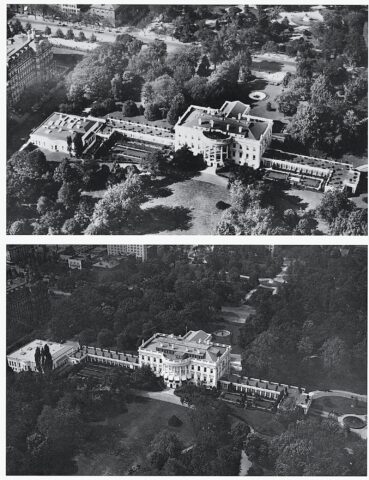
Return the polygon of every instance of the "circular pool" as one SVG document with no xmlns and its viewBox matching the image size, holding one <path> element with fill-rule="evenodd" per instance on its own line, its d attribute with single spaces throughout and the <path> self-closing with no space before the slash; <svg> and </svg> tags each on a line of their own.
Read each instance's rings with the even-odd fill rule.
<svg viewBox="0 0 369 480">
<path fill-rule="evenodd" d="M 360 429 L 365 427 L 366 426 L 366 422 L 362 419 L 358 417 L 353 415 L 350 415 L 343 418 L 343 424 L 347 426 L 354 429 Z"/>
<path fill-rule="evenodd" d="M 223 329 L 221 330 L 219 330 L 213 333 L 214 336 L 219 337 L 227 337 L 231 335 L 231 332 L 227 330 Z"/>
<path fill-rule="evenodd" d="M 254 91 L 250 93 L 249 96 L 250 99 L 258 101 L 266 99 L 267 95 L 264 93 L 260 91 Z"/>
</svg>

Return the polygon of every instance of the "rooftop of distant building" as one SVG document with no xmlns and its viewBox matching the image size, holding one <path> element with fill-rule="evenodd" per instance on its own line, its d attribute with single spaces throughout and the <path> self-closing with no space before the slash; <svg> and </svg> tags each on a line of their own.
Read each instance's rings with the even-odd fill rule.
<svg viewBox="0 0 369 480">
<path fill-rule="evenodd" d="M 35 51 L 36 50 L 35 43 L 35 38 L 40 41 L 40 45 L 44 39 L 45 40 L 39 32 L 32 32 L 34 33 L 25 34 L 23 33 L 15 35 L 12 37 L 7 39 L 7 60 L 8 60 L 25 46 L 28 45 Z"/>
<path fill-rule="evenodd" d="M 166 358 L 173 360 L 180 360 L 189 357 L 200 358 L 206 361 L 215 361 L 230 347 L 223 344 L 213 343 L 211 340 L 211 335 L 201 330 L 197 331 L 190 331 L 183 336 L 176 336 L 172 334 L 168 335 L 159 333 L 154 336 L 142 345 L 140 349 L 151 351 L 162 352 Z"/>
</svg>

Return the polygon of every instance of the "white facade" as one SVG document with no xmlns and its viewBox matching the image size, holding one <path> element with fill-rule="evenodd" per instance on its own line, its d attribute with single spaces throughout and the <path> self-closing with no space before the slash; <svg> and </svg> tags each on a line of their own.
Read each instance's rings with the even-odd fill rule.
<svg viewBox="0 0 369 480">
<path fill-rule="evenodd" d="M 69 362 L 69 357 L 77 347 L 73 344 L 61 344 L 53 342 L 48 342 L 41 340 L 35 340 L 7 356 L 7 360 L 9 367 L 13 369 L 16 373 L 23 371 L 37 371 L 35 360 L 36 347 L 43 348 L 47 343 L 53 362 L 53 370 Z"/>
<path fill-rule="evenodd" d="M 183 382 L 186 382 L 198 385 L 202 384 L 210 388 L 217 387 L 218 380 L 223 376 L 228 374 L 230 370 L 230 357 L 231 347 L 227 345 L 215 343 L 211 342 L 211 335 L 200 330 L 198 331 L 191 331 L 183 336 L 177 336 L 158 333 L 155 334 L 138 348 L 140 368 L 144 365 L 148 365 L 158 377 L 162 377 L 166 385 L 171 388 L 181 386 Z"/>
<path fill-rule="evenodd" d="M 69 258 L 68 259 L 68 265 L 70 269 L 75 269 L 82 270 L 83 266 L 83 258 L 73 257 Z"/>
<path fill-rule="evenodd" d="M 208 166 L 214 170 L 224 166 L 225 159 L 239 165 L 247 165 L 255 169 L 260 168 L 262 155 L 268 147 L 272 138 L 272 120 L 249 115 L 250 107 L 240 102 L 227 102 L 219 109 L 214 109 L 191 105 L 175 125 L 175 151 L 186 145 L 195 155 L 202 154 Z"/>
<path fill-rule="evenodd" d="M 143 262 L 147 260 L 147 254 L 148 248 L 146 245 L 125 244 L 121 245 L 107 245 L 107 251 L 108 255 L 118 256 L 123 255 L 134 255 L 136 258 L 140 258 Z"/>
<path fill-rule="evenodd" d="M 70 14 L 78 14 L 80 10 L 80 9 L 77 4 L 57 4 L 58 8 L 65 13 Z"/>
</svg>

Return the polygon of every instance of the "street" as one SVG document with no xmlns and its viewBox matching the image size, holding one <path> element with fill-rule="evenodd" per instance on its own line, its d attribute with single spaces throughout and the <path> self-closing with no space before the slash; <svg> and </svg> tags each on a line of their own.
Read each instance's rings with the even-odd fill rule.
<svg viewBox="0 0 369 480">
<path fill-rule="evenodd" d="M 59 25 L 57 20 L 53 21 L 50 19 L 43 19 L 42 16 L 26 15 L 17 14 L 14 18 L 20 19 L 24 27 L 27 22 L 37 30 L 44 31 L 46 26 L 49 26 L 53 36 L 59 27 L 65 35 L 71 27 L 77 37 L 79 31 L 83 31 L 87 39 L 89 39 L 93 33 L 94 34 L 98 42 L 114 42 L 118 34 L 128 34 L 138 39 L 147 44 L 152 42 L 156 39 L 161 39 L 166 43 L 168 53 L 172 53 L 183 47 L 190 44 L 185 44 L 167 35 L 159 35 L 150 31 L 150 25 L 144 29 L 140 29 L 132 27 L 120 27 L 118 32 L 112 28 L 110 30 L 105 28 L 102 34 L 101 31 L 104 27 L 96 28 L 98 27 L 83 26 L 76 28 L 75 24 L 65 21 L 60 23 L 64 25 Z"/>
</svg>

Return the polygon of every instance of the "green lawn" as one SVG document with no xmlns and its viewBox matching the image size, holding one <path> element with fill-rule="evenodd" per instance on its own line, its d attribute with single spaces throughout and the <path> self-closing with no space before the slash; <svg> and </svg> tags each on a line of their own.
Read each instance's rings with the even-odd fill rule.
<svg viewBox="0 0 369 480">
<path fill-rule="evenodd" d="M 354 400 L 349 398 L 336 396 L 325 396 L 312 401 L 311 408 L 323 411 L 329 412 L 333 410 L 340 415 L 349 414 L 367 415 L 367 403 L 363 402 L 355 403 Z"/>
<path fill-rule="evenodd" d="M 145 233 L 174 234 L 187 234 L 192 235 L 209 234 L 213 234 L 223 212 L 216 208 L 216 203 L 221 200 L 225 202 L 229 203 L 229 193 L 226 187 L 226 180 L 214 176 L 214 183 L 208 175 L 203 182 L 201 176 L 170 184 L 167 188 L 171 191 L 170 195 L 164 198 L 154 198 L 142 205 L 142 207 L 152 218 L 152 230 L 147 224 Z"/>
<path fill-rule="evenodd" d="M 128 404 L 128 411 L 115 417 L 107 419 L 94 425 L 94 433 L 89 443 L 83 445 L 82 451 L 76 458 L 78 469 L 75 475 L 126 475 L 130 467 L 136 464 L 144 465 L 150 444 L 158 432 L 163 429 L 168 429 L 176 433 L 186 447 L 191 445 L 193 437 L 193 431 L 189 416 L 189 410 L 185 407 L 150 399 L 137 398 L 134 403 Z M 168 427 L 168 419 L 174 414 L 184 423 L 179 427 Z"/>
<path fill-rule="evenodd" d="M 285 428 L 282 424 L 278 422 L 276 414 L 269 412 L 260 410 L 250 409 L 246 409 L 235 406 L 228 404 L 234 415 L 238 418 L 243 420 L 249 425 L 255 429 L 255 431 L 263 435 L 272 436 L 281 434 L 285 429 Z"/>
</svg>

